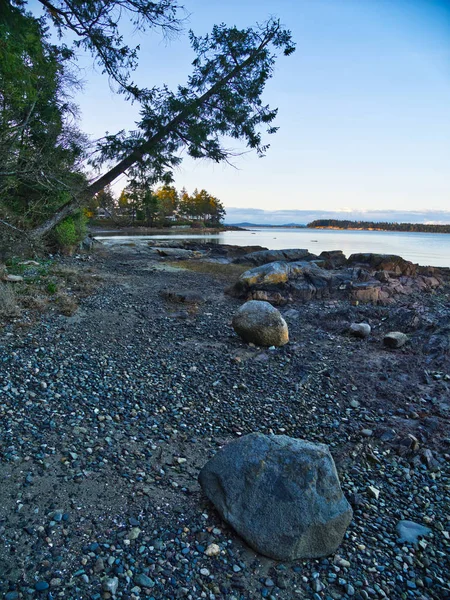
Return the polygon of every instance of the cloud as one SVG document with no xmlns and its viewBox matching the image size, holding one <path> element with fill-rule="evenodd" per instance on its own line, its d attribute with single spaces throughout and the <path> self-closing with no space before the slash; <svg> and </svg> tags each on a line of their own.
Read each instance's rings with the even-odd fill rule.
<svg viewBox="0 0 450 600">
<path fill-rule="evenodd" d="M 346 208 L 334 211 L 308 210 L 290 210 L 268 211 L 260 209 L 228 207 L 225 221 L 226 225 L 246 222 L 255 224 L 266 225 L 305 224 L 317 219 L 341 219 L 386 222 L 431 223 L 450 224 L 450 211 L 437 210 L 409 211 L 383 210 L 362 210 Z"/>
</svg>

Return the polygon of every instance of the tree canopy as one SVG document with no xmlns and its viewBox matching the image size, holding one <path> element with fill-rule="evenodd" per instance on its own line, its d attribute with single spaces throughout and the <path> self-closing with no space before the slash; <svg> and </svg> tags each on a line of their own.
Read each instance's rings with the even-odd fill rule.
<svg viewBox="0 0 450 600">
<path fill-rule="evenodd" d="M 119 218 L 127 217 L 134 223 L 151 227 L 155 225 L 163 226 L 168 223 L 177 224 L 190 224 L 197 223 L 214 227 L 220 225 L 225 216 L 226 212 L 222 202 L 204 189 L 200 190 L 195 189 L 191 196 L 184 188 L 179 192 L 173 185 L 163 185 L 154 191 L 145 184 L 131 183 L 121 191 L 118 201 L 115 204 L 117 208 L 110 208 L 106 211 L 109 216 L 115 216 Z M 104 190 L 96 195 L 97 207 L 105 210 L 104 201 Z"/>
<path fill-rule="evenodd" d="M 50 43 L 43 23 L 15 7 L 7 5 L 2 13 L 0 26 L 0 210 L 22 226 L 32 226 L 49 217 L 53 211 L 76 191 L 85 187 L 87 183 L 81 169 L 81 162 L 84 156 L 86 138 L 75 126 L 76 107 L 71 103 L 70 94 L 77 83 L 65 65 L 67 57 L 65 50 Z"/>
</svg>

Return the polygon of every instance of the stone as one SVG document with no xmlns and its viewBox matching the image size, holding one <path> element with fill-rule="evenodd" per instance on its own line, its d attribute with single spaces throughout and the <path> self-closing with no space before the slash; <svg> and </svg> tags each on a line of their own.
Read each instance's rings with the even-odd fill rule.
<svg viewBox="0 0 450 600">
<path fill-rule="evenodd" d="M 140 528 L 136 527 L 133 527 L 130 531 L 127 536 L 127 539 L 132 540 L 136 540 L 139 536 L 141 532 Z"/>
<path fill-rule="evenodd" d="M 8 282 L 14 283 L 18 283 L 23 281 L 24 279 L 22 276 L 10 274 L 8 274 L 4 276 L 4 280 Z"/>
<path fill-rule="evenodd" d="M 417 265 L 396 255 L 388 255 L 372 253 L 359 253 L 350 255 L 347 262 L 350 265 L 362 265 L 376 271 L 384 271 L 395 275 L 414 276 L 417 271 Z"/>
<path fill-rule="evenodd" d="M 35 590 L 38 591 L 44 591 L 48 589 L 49 588 L 49 584 L 45 581 L 38 581 L 35 585 Z"/>
<path fill-rule="evenodd" d="M 333 558 L 333 563 L 338 566 L 344 568 L 348 568 L 352 565 L 351 564 L 349 561 L 338 555 L 335 555 L 334 560 Z"/>
<path fill-rule="evenodd" d="M 333 251 L 323 251 L 318 257 L 323 260 L 325 268 L 334 268 L 343 266 L 346 264 L 347 260 L 344 254 L 341 250 L 337 250 Z"/>
<path fill-rule="evenodd" d="M 108 592 L 114 597 L 116 594 L 118 587 L 119 581 L 118 577 L 111 577 L 109 578 L 105 578 L 102 582 L 102 587 L 103 591 Z"/>
<path fill-rule="evenodd" d="M 407 335 L 401 332 L 395 331 L 394 332 L 390 332 L 385 335 L 383 339 L 384 345 L 389 348 L 396 349 L 404 346 L 408 339 Z"/>
<path fill-rule="evenodd" d="M 220 555 L 220 548 L 217 544 L 213 543 L 207 547 L 207 548 L 205 552 L 206 556 L 210 557 L 214 557 Z"/>
<path fill-rule="evenodd" d="M 365 283 L 361 286 L 355 285 L 350 294 L 350 299 L 358 302 L 365 303 L 378 303 L 380 295 L 380 288 L 375 284 L 369 284 Z"/>
<path fill-rule="evenodd" d="M 246 271 L 240 276 L 239 283 L 243 288 L 248 289 L 258 285 L 279 285 L 287 282 L 289 278 L 289 264 L 282 262 L 272 262 Z"/>
<path fill-rule="evenodd" d="M 260 346 L 282 346 L 288 343 L 289 339 L 288 327 L 280 312 L 268 302 L 262 301 L 251 300 L 240 307 L 233 318 L 232 324 L 235 331 L 244 341 L 253 343 Z"/>
<path fill-rule="evenodd" d="M 366 338 L 370 335 L 371 331 L 371 328 L 369 324 L 365 323 L 352 323 L 349 328 L 349 332 L 354 336 L 362 339 Z"/>
<path fill-rule="evenodd" d="M 396 528 L 400 542 L 417 543 L 419 537 L 425 537 L 431 533 L 430 529 L 413 521 L 406 520 L 402 520 L 398 522 Z"/>
<path fill-rule="evenodd" d="M 326 556 L 336 551 L 352 518 L 352 510 L 342 492 L 333 459 L 327 446 L 289 437 L 284 435 L 264 435 L 260 433 L 253 433 L 235 440 L 224 447 L 204 466 L 199 475 L 199 481 L 204 492 L 222 516 L 253 549 L 275 560 L 292 560 Z"/>
<path fill-rule="evenodd" d="M 368 486 L 368 491 L 371 496 L 376 500 L 378 500 L 380 494 L 380 490 L 379 490 L 373 486 Z"/>
<path fill-rule="evenodd" d="M 140 586 L 147 588 L 153 588 L 155 585 L 155 581 L 146 575 L 142 573 L 137 575 L 134 579 L 135 583 Z"/>
</svg>

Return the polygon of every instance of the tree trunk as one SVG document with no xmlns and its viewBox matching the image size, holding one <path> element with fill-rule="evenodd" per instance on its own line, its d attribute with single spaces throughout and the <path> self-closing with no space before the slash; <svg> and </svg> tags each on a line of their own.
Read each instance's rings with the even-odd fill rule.
<svg viewBox="0 0 450 600">
<path fill-rule="evenodd" d="M 237 65 L 225 76 L 201 96 L 196 99 L 168 123 L 164 126 L 145 142 L 98 179 L 85 190 L 57 210 L 55 214 L 45 222 L 29 232 L 31 238 L 38 239 L 49 233 L 58 223 L 81 207 L 87 201 L 122 174 L 135 163 L 142 159 L 144 155 L 150 153 L 154 146 L 163 140 L 191 114 L 224 86 L 241 73 L 244 69 L 255 61 L 260 53 L 270 42 L 276 32 L 272 30 L 243 63 Z"/>
</svg>

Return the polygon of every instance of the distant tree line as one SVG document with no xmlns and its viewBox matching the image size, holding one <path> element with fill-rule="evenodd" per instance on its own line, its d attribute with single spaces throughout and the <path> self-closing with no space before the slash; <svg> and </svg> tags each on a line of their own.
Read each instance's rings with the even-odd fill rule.
<svg viewBox="0 0 450 600">
<path fill-rule="evenodd" d="M 123 224 L 144 225 L 150 227 L 158 227 L 172 225 L 190 225 L 215 227 L 220 225 L 225 216 L 226 212 L 221 201 L 203 189 L 201 190 L 195 189 L 191 196 L 184 187 L 180 192 L 174 186 L 166 185 L 154 190 L 145 185 L 129 184 L 121 193 L 117 200 L 110 188 L 106 187 L 93 198 L 88 209 L 88 216 L 93 217 L 97 215 L 105 216 L 111 219 L 117 224 Z"/>
<path fill-rule="evenodd" d="M 325 228 L 348 229 L 380 230 L 385 231 L 416 232 L 439 233 L 450 233 L 450 224 L 443 225 L 435 224 L 408 223 L 360 221 L 341 220 L 329 219 L 319 219 L 311 222 L 306 226 L 309 228 Z"/>
</svg>

